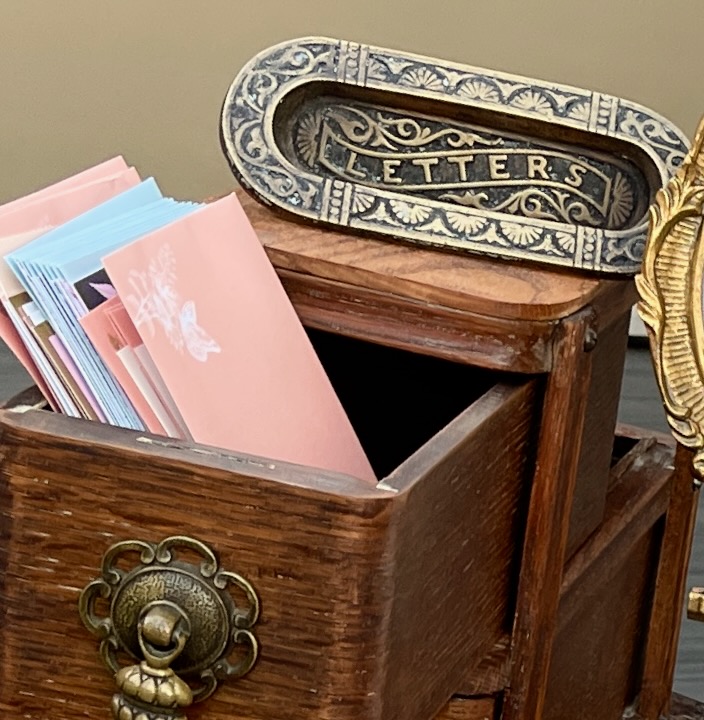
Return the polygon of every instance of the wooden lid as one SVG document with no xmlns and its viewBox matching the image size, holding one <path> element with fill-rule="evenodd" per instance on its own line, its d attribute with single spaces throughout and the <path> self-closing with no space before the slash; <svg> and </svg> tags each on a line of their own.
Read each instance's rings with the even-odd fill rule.
<svg viewBox="0 0 704 720">
<path fill-rule="evenodd" d="M 565 272 L 407 245 L 399 242 L 363 237 L 298 223 L 271 211 L 254 200 L 241 190 L 237 195 L 276 268 L 435 304 L 450 308 L 507 320 L 553 321 L 569 315 L 590 304 L 605 291 L 610 296 L 621 287 L 632 285 L 630 280 L 596 278 L 572 272 Z"/>
</svg>

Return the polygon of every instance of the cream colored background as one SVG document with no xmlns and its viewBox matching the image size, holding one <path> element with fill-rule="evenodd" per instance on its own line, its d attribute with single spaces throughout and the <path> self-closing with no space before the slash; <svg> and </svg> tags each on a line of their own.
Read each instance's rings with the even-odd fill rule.
<svg viewBox="0 0 704 720">
<path fill-rule="evenodd" d="M 700 113 L 704 113 L 704 2 L 700 0 L 543 0 L 487 1 L 457 0 L 361 0 L 345 2 L 314 0 L 112 0 L 0 0 L 0 203 L 120 152 L 146 176 L 155 174 L 165 191 L 180 197 L 200 198 L 228 190 L 233 181 L 219 147 L 218 120 L 221 103 L 229 84 L 242 64 L 259 50 L 284 39 L 311 34 L 341 37 L 600 90 L 631 98 L 667 116 L 691 137 Z"/>
</svg>

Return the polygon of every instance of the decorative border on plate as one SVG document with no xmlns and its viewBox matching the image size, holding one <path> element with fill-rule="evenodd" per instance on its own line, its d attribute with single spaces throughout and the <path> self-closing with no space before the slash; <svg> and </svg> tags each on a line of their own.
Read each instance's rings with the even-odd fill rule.
<svg viewBox="0 0 704 720">
<path fill-rule="evenodd" d="M 369 233 L 384 234 L 413 242 L 517 260 L 526 260 L 610 273 L 634 274 L 639 270 L 647 231 L 647 220 L 627 230 L 613 231 L 479 210 L 341 180 L 325 178 L 292 165 L 281 153 L 274 136 L 274 112 L 284 96 L 303 84 L 321 82 L 340 83 L 447 102 L 611 137 L 632 144 L 652 160 L 663 186 L 681 164 L 687 151 L 687 139 L 670 122 L 635 103 L 608 95 L 340 40 L 312 37 L 295 40 L 272 47 L 253 58 L 236 77 L 225 98 L 221 120 L 222 146 L 237 179 L 263 202 L 306 218 Z"/>
</svg>

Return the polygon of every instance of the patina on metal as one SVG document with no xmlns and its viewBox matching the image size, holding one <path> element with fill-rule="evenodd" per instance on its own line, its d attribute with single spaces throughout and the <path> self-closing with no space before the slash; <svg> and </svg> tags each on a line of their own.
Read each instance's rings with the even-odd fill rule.
<svg viewBox="0 0 704 720">
<path fill-rule="evenodd" d="M 686 139 L 671 124 L 639 105 L 607 95 L 338 40 L 306 38 L 276 46 L 255 57 L 239 74 L 225 98 L 221 130 L 223 146 L 237 179 L 261 201 L 313 221 L 451 249 L 616 273 L 634 273 L 638 271 L 647 229 L 647 208 L 657 189 L 667 181 L 686 155 Z"/>
<path fill-rule="evenodd" d="M 582 223 L 591 227 L 618 230 L 629 228 L 641 220 L 647 208 L 648 184 L 637 166 L 625 160 L 604 155 L 567 152 L 564 147 L 491 132 L 463 123 L 418 115 L 410 116 L 381 107 L 329 98 L 322 98 L 306 104 L 291 119 L 294 130 L 293 162 L 309 167 L 319 173 L 386 190 L 397 191 L 467 207 L 566 223 Z"/>
<path fill-rule="evenodd" d="M 119 691 L 111 700 L 114 720 L 137 720 L 143 716 L 155 720 L 186 720 L 181 710 L 210 696 L 221 679 L 242 677 L 254 666 L 258 653 L 258 644 L 252 629 L 259 616 L 259 600 L 252 585 L 238 574 L 221 570 L 214 552 L 199 540 L 175 535 L 155 544 L 138 540 L 120 542 L 110 548 L 103 557 L 100 577 L 87 585 L 80 596 L 79 611 L 84 625 L 101 640 L 100 653 L 106 665 L 114 674 Z M 186 553 L 197 555 L 197 564 L 181 558 Z M 120 660 L 120 654 L 136 662 L 125 666 Z M 107 613 L 100 613 L 101 604 Z"/>
<path fill-rule="evenodd" d="M 688 597 L 687 612 L 688 619 L 697 621 L 704 622 L 704 588 L 700 587 L 695 587 L 690 590 Z"/>
<path fill-rule="evenodd" d="M 704 120 L 700 125 L 692 148 L 684 163 L 665 188 L 659 191 L 650 212 L 651 224 L 641 274 L 635 279 L 641 298 L 637 309 L 648 330 L 655 373 L 665 407 L 667 419 L 674 437 L 683 445 L 694 450 L 693 467 L 696 484 L 700 485 L 704 477 L 704 316 L 703 312 L 704 242 L 702 235 L 702 213 L 704 209 Z"/>
</svg>

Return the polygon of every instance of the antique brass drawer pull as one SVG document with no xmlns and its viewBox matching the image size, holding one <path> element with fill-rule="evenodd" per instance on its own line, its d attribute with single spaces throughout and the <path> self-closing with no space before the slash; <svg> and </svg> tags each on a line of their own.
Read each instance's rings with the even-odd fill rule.
<svg viewBox="0 0 704 720">
<path fill-rule="evenodd" d="M 106 665 L 114 674 L 119 691 L 111 699 L 114 720 L 185 720 L 183 709 L 210 696 L 221 679 L 241 677 L 253 667 L 258 653 L 258 643 L 251 629 L 259 617 L 259 598 L 250 583 L 237 574 L 220 569 L 216 555 L 204 544 L 189 537 L 173 536 L 155 544 L 138 540 L 124 541 L 112 546 L 103 557 L 100 577 L 87 585 L 80 595 L 79 612 L 84 625 L 101 640 L 100 653 Z M 120 653 L 137 662 L 123 666 L 119 659 Z M 187 554 L 199 556 L 197 564 L 182 556 Z M 139 563 L 133 564 L 137 552 Z"/>
</svg>

